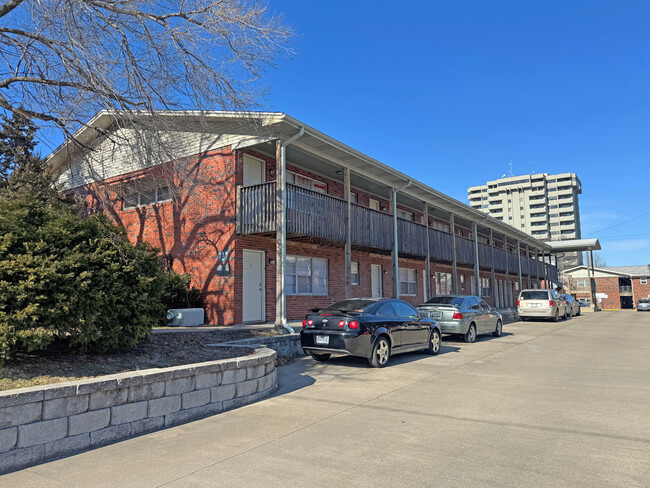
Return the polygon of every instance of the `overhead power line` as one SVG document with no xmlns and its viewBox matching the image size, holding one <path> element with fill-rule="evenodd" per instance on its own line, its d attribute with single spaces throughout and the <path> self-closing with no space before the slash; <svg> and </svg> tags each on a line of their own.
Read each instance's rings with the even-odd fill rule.
<svg viewBox="0 0 650 488">
<path fill-rule="evenodd" d="M 609 230 L 620 226 L 639 219 L 646 216 L 650 215 L 650 212 L 646 211 L 645 212 L 637 216 L 623 222 L 592 232 L 587 235 L 592 236 L 595 234 Z"/>
</svg>

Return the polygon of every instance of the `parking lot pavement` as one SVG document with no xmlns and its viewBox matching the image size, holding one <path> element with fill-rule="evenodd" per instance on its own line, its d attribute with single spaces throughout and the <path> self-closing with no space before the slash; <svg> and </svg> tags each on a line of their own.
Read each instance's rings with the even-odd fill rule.
<svg viewBox="0 0 650 488">
<path fill-rule="evenodd" d="M 0 477 L 1 487 L 118 486 L 223 487 L 328 486 L 421 486 L 650 487 L 650 314 L 605 311 L 560 322 L 516 322 L 505 326 L 503 337 L 481 336 L 476 343 L 466 344 L 447 337 L 439 357 L 412 354 L 394 357 L 385 369 L 371 369 L 363 359 L 337 358 L 321 364 L 306 358 L 279 369 L 280 389 L 273 398 L 223 414 Z"/>
</svg>

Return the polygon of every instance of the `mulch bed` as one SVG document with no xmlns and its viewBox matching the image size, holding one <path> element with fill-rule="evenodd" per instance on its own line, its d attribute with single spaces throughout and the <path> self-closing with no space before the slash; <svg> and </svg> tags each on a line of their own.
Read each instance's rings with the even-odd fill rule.
<svg viewBox="0 0 650 488">
<path fill-rule="evenodd" d="M 241 347 L 207 347 L 211 344 L 277 334 L 272 329 L 264 330 L 226 330 L 215 331 L 155 333 L 137 346 L 120 352 L 100 356 L 86 355 L 74 355 L 64 351 L 51 351 L 41 354 L 22 354 L 0 369 L 0 391 L 94 377 L 122 372 L 155 368 L 160 368 L 229 358 L 251 354 L 254 349 Z M 278 363 L 286 361 L 279 357 Z"/>
</svg>

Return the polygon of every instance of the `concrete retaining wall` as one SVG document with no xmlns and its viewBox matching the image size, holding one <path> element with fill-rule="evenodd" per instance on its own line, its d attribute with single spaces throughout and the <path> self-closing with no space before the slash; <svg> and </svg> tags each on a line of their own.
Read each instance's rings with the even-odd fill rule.
<svg viewBox="0 0 650 488">
<path fill-rule="evenodd" d="M 250 339 L 244 339 L 220 344 L 226 346 L 234 345 L 254 347 L 260 345 L 265 346 L 276 351 L 278 355 L 294 357 L 301 357 L 305 355 L 300 344 L 300 333 L 292 333 L 294 334 L 289 334 L 274 336 L 252 338 Z"/>
<path fill-rule="evenodd" d="M 261 347 L 252 355 L 235 358 L 160 369 L 154 369 L 125 373 L 86 380 L 0 392 L 0 474 L 31 466 L 49 460 L 79 452 L 207 416 L 257 401 L 271 394 L 277 387 L 277 373 L 275 367 L 276 351 Z"/>
</svg>

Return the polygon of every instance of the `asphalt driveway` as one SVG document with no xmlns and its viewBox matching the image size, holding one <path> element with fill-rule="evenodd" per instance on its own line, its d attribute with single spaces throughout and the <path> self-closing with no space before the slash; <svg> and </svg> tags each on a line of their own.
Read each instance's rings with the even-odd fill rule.
<svg viewBox="0 0 650 488">
<path fill-rule="evenodd" d="M 395 357 L 389 367 L 380 370 L 369 368 L 364 360 L 338 357 L 324 364 L 305 359 L 279 369 L 280 390 L 273 398 L 213 417 L 0 477 L 2 488 L 84 486 L 169 487 L 382 486 L 423 486 L 650 487 L 650 315 L 632 312 L 602 312 L 555 323 L 541 322 L 517 322 L 504 326 L 504 337 L 481 336 L 476 344 L 446 341 L 439 357 L 416 354 Z"/>
</svg>

